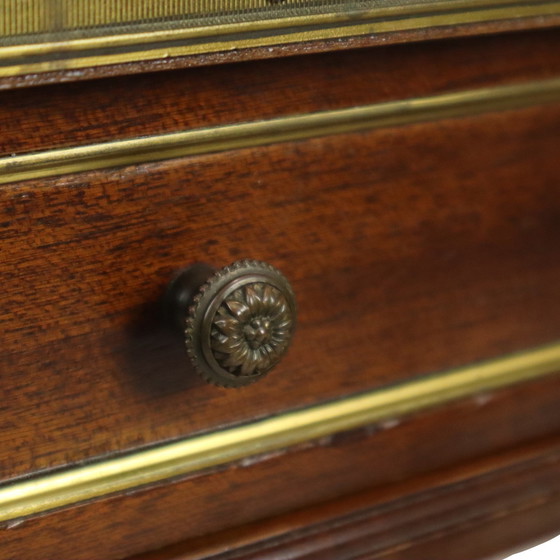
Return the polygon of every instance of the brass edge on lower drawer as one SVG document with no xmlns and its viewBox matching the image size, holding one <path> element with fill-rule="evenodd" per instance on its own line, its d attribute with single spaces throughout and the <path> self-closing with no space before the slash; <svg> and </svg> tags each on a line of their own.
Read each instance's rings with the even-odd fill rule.
<svg viewBox="0 0 560 560">
<path fill-rule="evenodd" d="M 54 474 L 50 474 L 0 487 L 0 522 L 36 514 L 78 502 L 196 472 L 253 456 L 278 450 L 314 439 L 412 414 L 459 399 L 533 380 L 551 374 L 560 373 L 560 343 L 540 348 L 354 396 L 236 427 L 164 445 L 151 449 Z"/>
<path fill-rule="evenodd" d="M 246 10 L 235 8 L 221 17 L 217 13 L 211 18 L 214 24 L 203 24 L 187 27 L 192 14 L 184 13 L 185 24 L 173 29 L 168 29 L 170 15 L 162 11 L 160 21 L 154 20 L 151 31 L 123 33 L 130 19 L 141 18 L 143 13 L 159 13 L 161 6 L 156 10 L 140 10 L 146 2 L 138 2 L 138 7 L 132 8 L 99 0 L 90 0 L 82 11 L 70 1 L 67 8 L 63 4 L 53 13 L 51 7 L 44 8 L 43 2 L 9 10 L 5 0 L 0 0 L 0 12 L 5 11 L 4 35 L 32 33 L 38 25 L 43 34 L 62 35 L 59 40 L 50 42 L 33 42 L 0 47 L 0 78 L 22 74 L 75 69 L 190 55 L 204 54 L 317 40 L 348 38 L 354 36 L 429 29 L 439 27 L 560 16 L 560 2 L 551 0 L 432 0 L 401 2 L 396 1 L 363 3 L 358 7 L 353 3 L 336 11 L 326 5 L 323 11 L 299 6 L 304 15 L 268 17 L 265 12 L 262 19 L 243 21 Z M 62 20 L 75 18 L 83 32 L 105 25 L 107 29 L 101 36 L 81 38 L 67 36 L 73 29 L 71 20 L 67 30 Z M 285 5 L 286 14 L 291 14 L 289 6 Z M 18 17 L 17 21 L 10 21 L 10 17 Z M 178 17 L 173 11 L 170 16 Z"/>
<path fill-rule="evenodd" d="M 449 118 L 458 118 L 490 112 L 516 109 L 560 101 L 560 78 L 542 81 L 444 94 L 429 97 L 410 99 L 315 113 L 283 117 L 265 121 L 249 122 L 83 146 L 66 148 L 0 158 L 0 184 L 18 181 L 168 159 L 312 138 L 323 136 L 405 125 Z"/>
</svg>

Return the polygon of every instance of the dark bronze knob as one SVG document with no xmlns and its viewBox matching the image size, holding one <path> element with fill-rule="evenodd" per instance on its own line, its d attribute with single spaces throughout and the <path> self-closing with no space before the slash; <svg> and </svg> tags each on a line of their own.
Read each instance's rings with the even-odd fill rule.
<svg viewBox="0 0 560 560">
<path fill-rule="evenodd" d="M 287 279 L 276 269 L 267 263 L 251 260 L 242 260 L 218 270 L 201 263 L 195 264 L 181 271 L 170 284 L 166 300 L 168 312 L 184 334 L 188 356 L 197 372 L 208 382 L 225 387 L 237 387 L 250 384 L 267 374 L 280 360 L 288 349 L 296 324 L 296 306 L 294 293 Z"/>
</svg>

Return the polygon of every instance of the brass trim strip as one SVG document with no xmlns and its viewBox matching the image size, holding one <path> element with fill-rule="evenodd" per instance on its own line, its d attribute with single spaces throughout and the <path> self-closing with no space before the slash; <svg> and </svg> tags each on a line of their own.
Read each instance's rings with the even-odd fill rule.
<svg viewBox="0 0 560 560">
<path fill-rule="evenodd" d="M 122 44 L 120 37 L 133 37 L 132 44 L 138 43 L 138 37 L 147 37 L 141 41 L 158 42 L 163 37 L 183 38 L 184 30 L 201 29 L 204 36 L 226 34 L 239 23 L 248 23 L 251 31 L 269 30 L 280 27 L 323 25 L 331 23 L 347 23 L 374 17 L 409 16 L 421 13 L 435 14 L 447 11 L 486 10 L 498 7 L 525 7 L 530 4 L 525 0 L 362 0 L 322 0 L 322 4 L 316 0 L 283 0 L 283 7 L 266 0 L 175 0 L 172 4 L 165 0 L 136 0 L 132 2 L 125 0 L 114 0 L 108 5 L 102 0 L 51 0 L 49 6 L 42 0 L 29 0 L 24 7 L 19 0 L 0 0 L 0 13 L 4 16 L 0 21 L 0 35 L 1 39 L 22 37 L 23 39 L 55 34 L 57 40 L 65 33 L 79 30 L 87 35 L 72 41 L 73 45 L 78 44 L 91 45 L 92 39 L 106 47 Z M 550 4 L 556 0 L 537 0 L 531 4 Z M 90 34 L 99 29 L 103 34 L 95 38 Z M 143 28 L 143 33 L 129 33 L 134 28 Z"/>
<path fill-rule="evenodd" d="M 415 30 L 457 25 L 560 16 L 560 2 L 555 0 L 434 0 L 392 4 L 372 2 L 369 9 L 327 13 L 310 13 L 303 16 L 268 19 L 211 25 L 162 30 L 157 27 L 148 32 L 124 33 L 109 33 L 102 36 L 37 43 L 0 47 L 0 78 L 24 74 L 76 69 L 123 63 L 145 61 L 180 56 L 205 54 L 257 47 L 263 47 L 300 42 Z M 125 15 L 115 14 L 115 24 Z"/>
<path fill-rule="evenodd" d="M 0 184 L 18 181 L 168 159 L 305 139 L 316 137 L 419 123 L 438 119 L 457 118 L 490 112 L 516 109 L 560 101 L 560 78 L 550 80 L 437 95 L 430 97 L 402 100 L 338 110 L 284 117 L 263 121 L 243 123 L 76 147 L 65 148 L 0 158 Z"/>
<path fill-rule="evenodd" d="M 412 414 L 459 399 L 525 382 L 560 372 L 560 343 L 420 379 L 275 417 L 142 451 L 129 455 L 19 482 L 0 488 L 0 522 L 36 514 L 78 502 L 192 473 L 260 454 L 274 451 L 336 433 Z"/>
</svg>

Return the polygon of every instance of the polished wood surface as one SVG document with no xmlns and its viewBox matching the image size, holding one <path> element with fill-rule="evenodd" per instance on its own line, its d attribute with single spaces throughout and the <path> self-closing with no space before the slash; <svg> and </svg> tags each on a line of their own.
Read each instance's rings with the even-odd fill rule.
<svg viewBox="0 0 560 560">
<path fill-rule="evenodd" d="M 65 84 L 0 93 L 0 156 L 151 135 L 290 115 L 301 114 L 470 89 L 547 79 L 560 75 L 560 60 L 556 54 L 560 48 L 560 36 L 556 30 L 403 45 L 222 66 L 92 81 L 87 83 Z"/>
<path fill-rule="evenodd" d="M 230 152 L 226 160 L 219 154 L 4 186 L 0 192 L 5 215 L 2 233 L 5 295 L 2 311 L 4 335 L 0 383 L 5 396 L 0 415 L 3 431 L 2 477 L 6 478 L 245 421 L 553 341 L 560 331 L 560 267 L 556 258 L 560 234 L 556 147 L 560 109 L 550 106 Z M 297 293 L 300 320 L 293 346 L 285 360 L 266 380 L 244 390 L 228 391 L 203 384 L 189 368 L 181 341 L 161 323 L 159 300 L 175 270 L 198 260 L 220 266 L 245 256 L 267 261 L 284 271 Z"/>
<path fill-rule="evenodd" d="M 533 540 L 544 539 L 557 533 L 560 514 L 560 486 L 556 473 L 560 465 L 557 442 L 550 440 L 511 452 L 503 453 L 447 470 L 441 470 L 378 490 L 368 491 L 205 537 L 194 539 L 153 552 L 136 556 L 129 560 L 192 560 L 206 558 L 217 560 L 352 560 L 358 558 L 389 558 L 395 560 L 431 560 L 444 557 L 450 560 L 471 560 L 475 558 L 500 558 Z"/>
<path fill-rule="evenodd" d="M 8 184 L 0 187 L 2 282 L 0 377 L 0 480 L 7 482 L 114 456 L 354 394 L 557 341 L 560 333 L 560 199 L 558 195 L 559 103 L 383 129 L 250 148 Z M 359 558 L 472 560 L 503 551 L 554 531 L 560 517 L 559 480 L 560 380 L 553 375 L 367 427 L 25 519 L 15 519 L 0 526 L 0 556 L 8 560 L 116 560 L 141 554 L 136 560 Z M 372 47 L 383 36 L 346 41 L 340 46 L 369 48 L 45 86 L 0 92 L 0 151 L 3 156 L 488 87 L 536 81 L 560 76 L 558 30 L 528 32 Z M 161 298 L 175 270 L 199 260 L 220 267 L 242 258 L 264 259 L 284 271 L 298 298 L 299 325 L 290 354 L 265 380 L 239 391 L 205 385 L 190 369 L 181 338 L 161 320 Z M 1 82 L 0 88 L 133 72 L 226 61 L 219 56 L 66 74 L 48 74 Z M 489 31 L 473 25 L 467 29 L 440 29 L 437 34 L 403 34 L 389 38 L 396 42 Z M 298 53 L 312 51 L 317 45 L 302 45 Z"/>
<path fill-rule="evenodd" d="M 441 526 L 447 514 L 451 532 L 454 519 L 476 518 L 475 504 L 480 503 L 482 520 L 492 518 L 491 512 L 502 511 L 500 483 L 503 473 L 493 455 L 504 453 L 525 456 L 524 447 L 541 438 L 557 436 L 560 430 L 560 413 L 558 409 L 558 376 L 458 402 L 414 416 L 308 443 L 276 453 L 259 456 L 172 482 L 109 497 L 79 506 L 5 525 L 0 537 L 3 555 L 10 560 L 52 560 L 54 550 L 58 558 L 77 560 L 115 559 L 158 549 L 170 544 L 207 535 L 205 551 L 192 556 L 204 558 L 213 542 L 219 550 L 228 547 L 228 537 L 216 538 L 209 536 L 222 531 L 242 532 L 242 526 L 373 488 L 382 496 L 389 485 L 412 481 L 417 477 L 438 470 L 433 480 L 444 480 L 444 470 L 487 457 L 491 483 L 480 493 L 474 488 L 465 498 L 472 501 L 468 511 L 447 509 L 456 500 L 453 492 L 449 502 L 436 489 L 425 510 L 420 505 L 419 518 L 426 517 L 424 524 L 418 528 L 421 534 Z M 538 470 L 530 471 L 517 480 L 517 487 L 505 486 L 502 493 L 526 507 L 536 493 L 556 501 L 558 488 L 558 441 L 550 452 L 547 443 L 542 459 L 536 458 L 549 477 L 538 480 Z M 405 484 L 403 494 L 411 493 L 397 513 L 392 539 L 407 542 L 406 518 L 410 501 L 425 483 L 419 482 L 415 491 Z M 497 494 L 489 512 L 485 512 L 483 498 L 494 489 Z M 501 540 L 482 539 L 480 546 L 502 546 Z M 430 519 L 431 504 L 443 509 L 439 518 Z M 382 546 L 384 540 L 371 537 L 370 546 Z M 451 540 L 445 557 L 453 558 Z M 534 535 L 519 532 L 519 538 L 533 538 Z M 69 533 L 73 538 L 60 538 Z M 461 530 L 461 523 L 452 530 Z M 381 498 L 380 514 L 384 508 Z"/>
</svg>

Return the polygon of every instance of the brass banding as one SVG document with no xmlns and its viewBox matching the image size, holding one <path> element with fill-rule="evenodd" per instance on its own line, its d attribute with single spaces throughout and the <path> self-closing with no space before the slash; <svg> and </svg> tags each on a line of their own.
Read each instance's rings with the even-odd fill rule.
<svg viewBox="0 0 560 560">
<path fill-rule="evenodd" d="M 0 522 L 41 513 L 86 500 L 160 481 L 193 473 L 201 470 L 284 448 L 332 434 L 413 414 L 460 399 L 560 373 L 560 343 L 418 379 L 402 384 L 376 390 L 240 426 L 163 445 L 158 447 L 44 476 L 0 486 Z"/>
<path fill-rule="evenodd" d="M 75 147 L 64 148 L 0 158 L 0 184 L 24 180 L 156 161 L 299 140 L 330 135 L 355 132 L 406 125 L 448 118 L 460 118 L 495 111 L 512 110 L 560 101 L 560 78 L 540 81 L 449 93 L 420 98 L 414 98 L 309 114 L 286 116 L 269 120 L 234 124 Z"/>
<path fill-rule="evenodd" d="M 112 11 L 104 0 L 88 0 L 86 9 L 76 10 L 76 0 L 58 0 L 58 18 L 44 11 L 44 2 L 30 2 L 26 11 L 9 10 L 15 0 L 0 0 L 0 13 L 4 12 L 2 36 L 13 39 L 23 35 L 24 40 L 0 46 L 0 77 L 154 60 L 180 56 L 199 55 L 259 47 L 268 47 L 302 42 L 417 30 L 425 30 L 439 27 L 560 16 L 560 2 L 552 0 L 425 0 L 379 2 L 372 0 L 357 7 L 351 2 L 337 10 L 325 3 L 320 9 L 302 6 L 286 10 L 284 16 L 276 9 L 269 14 L 266 10 L 247 22 L 246 10 L 237 2 L 230 2 L 234 7 L 216 12 L 216 2 L 200 2 L 195 14 L 192 7 L 198 4 L 185 2 L 184 12 L 155 11 L 156 17 L 142 7 L 166 3 L 145 1 L 120 6 L 115 1 Z M 179 18 L 179 23 L 169 28 L 169 17 Z M 207 19 L 202 18 L 205 4 L 208 8 Z M 144 22 L 140 27 L 134 23 L 139 19 Z M 92 37 L 86 35 L 93 30 L 97 31 Z M 34 38 L 25 42 L 25 36 Z M 68 23 L 59 23 L 66 18 Z M 131 28 L 135 31 L 121 31 Z"/>
</svg>

